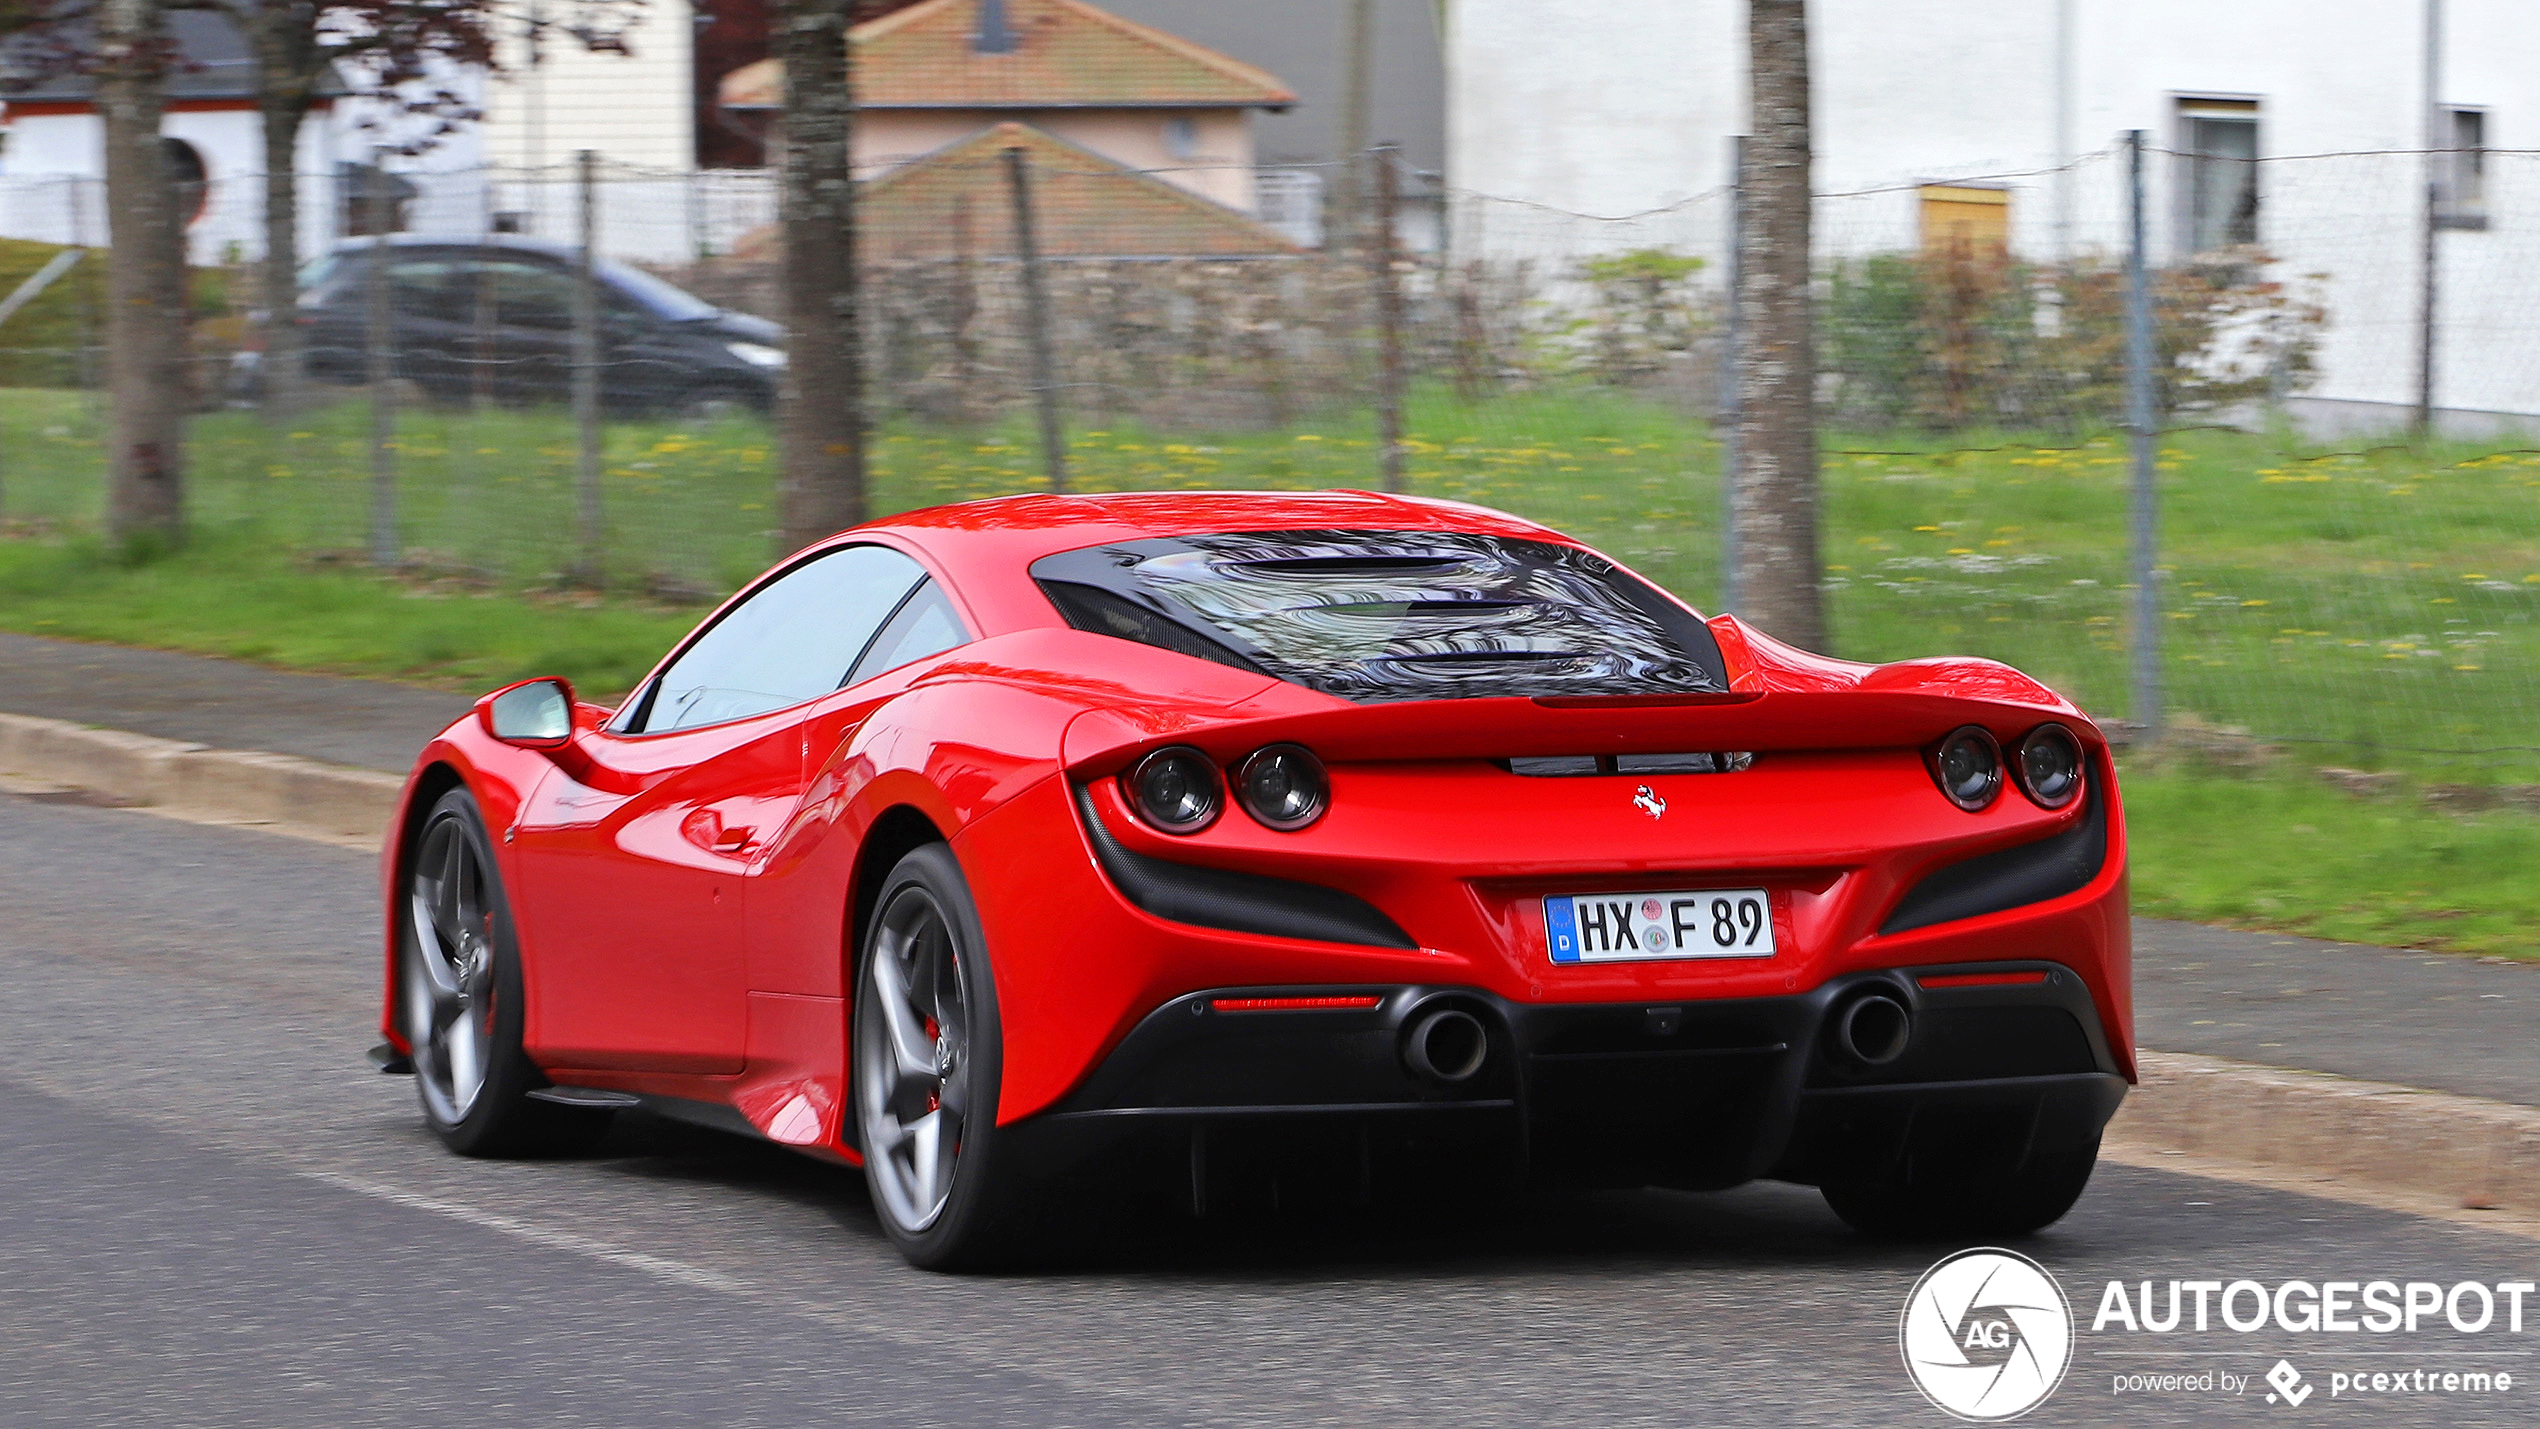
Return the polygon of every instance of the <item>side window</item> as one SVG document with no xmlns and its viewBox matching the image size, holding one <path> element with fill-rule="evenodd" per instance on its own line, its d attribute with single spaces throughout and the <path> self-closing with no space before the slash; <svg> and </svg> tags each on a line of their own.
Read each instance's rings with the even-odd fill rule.
<svg viewBox="0 0 2540 1429">
<path fill-rule="evenodd" d="M 884 627 L 858 663 L 846 683 L 853 684 L 966 643 L 972 638 L 954 611 L 948 598 L 930 578 L 913 593 Z"/>
<path fill-rule="evenodd" d="M 709 628 L 663 674 L 641 727 L 648 733 L 693 728 L 785 708 L 835 690 L 879 626 L 925 574 L 916 562 L 888 548 L 870 545 L 841 547 L 796 567 L 767 584 Z"/>
<path fill-rule="evenodd" d="M 2183 154 L 2182 217 L 2187 255 L 2201 254 L 2258 242 L 2261 198 L 2259 167 L 2259 107 L 2257 101 L 2234 99 L 2180 99 L 2179 129 Z"/>
<path fill-rule="evenodd" d="M 502 262 L 485 265 L 486 281 L 490 283 L 492 303 L 502 325 L 559 331 L 571 330 L 575 284 L 573 278 L 561 269 L 520 262 Z"/>
<path fill-rule="evenodd" d="M 468 315 L 468 284 L 464 266 L 443 260 L 397 262 L 389 271 L 392 305 L 400 315 L 432 321 L 447 322 L 465 321 Z"/>
</svg>

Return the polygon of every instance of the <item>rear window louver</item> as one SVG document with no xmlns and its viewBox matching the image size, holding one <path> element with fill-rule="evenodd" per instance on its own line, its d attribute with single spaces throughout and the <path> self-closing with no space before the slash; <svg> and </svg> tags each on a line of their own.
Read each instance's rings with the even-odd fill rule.
<svg viewBox="0 0 2540 1429">
<path fill-rule="evenodd" d="M 1041 557 L 1030 572 L 1071 626 L 1265 674 L 1359 703 L 1455 698 L 1623 696 L 1724 693 L 1728 682 L 1719 647 L 1701 618 L 1592 552 L 1559 543 L 1452 532 L 1305 530 L 1231 533 L 1124 541 Z"/>
</svg>

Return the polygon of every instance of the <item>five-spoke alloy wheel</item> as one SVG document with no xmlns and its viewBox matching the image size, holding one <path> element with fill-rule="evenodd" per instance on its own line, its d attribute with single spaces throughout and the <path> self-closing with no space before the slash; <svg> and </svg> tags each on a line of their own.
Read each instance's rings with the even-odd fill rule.
<svg viewBox="0 0 2540 1429">
<path fill-rule="evenodd" d="M 1004 1208 L 994 1122 L 1002 1053 L 995 994 L 968 889 L 948 848 L 933 843 L 908 854 L 886 879 L 868 927 L 854 1005 L 853 1072 L 859 1141 L 876 1212 L 890 1238 L 914 1264 L 936 1268 L 975 1263 L 990 1253 Z"/>
<path fill-rule="evenodd" d="M 484 1092 L 498 999 L 494 976 L 493 933 L 486 872 L 468 835 L 465 819 L 455 814 L 434 819 L 418 845 L 408 898 L 412 942 L 406 960 L 405 1025 L 423 1103 L 436 1126 L 462 1124 Z"/>
<path fill-rule="evenodd" d="M 575 1149 L 604 1131 L 609 1113 L 533 1102 L 528 1095 L 544 1081 L 522 1049 L 523 987 L 508 906 L 478 806 L 465 789 L 453 789 L 435 803 L 414 840 L 403 886 L 399 1015 L 427 1124 L 452 1149 L 468 1155 L 500 1155 Z"/>
</svg>

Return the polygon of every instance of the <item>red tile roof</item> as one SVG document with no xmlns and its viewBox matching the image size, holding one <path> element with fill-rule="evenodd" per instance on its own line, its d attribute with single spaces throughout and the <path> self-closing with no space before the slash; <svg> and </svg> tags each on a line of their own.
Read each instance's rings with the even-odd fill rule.
<svg viewBox="0 0 2540 1429">
<path fill-rule="evenodd" d="M 1282 235 L 1244 215 L 1152 176 L 1134 171 L 1031 126 L 1011 122 L 995 125 L 863 184 L 857 196 L 858 241 L 867 261 L 951 256 L 966 246 L 976 258 L 1009 257 L 1014 253 L 1011 195 L 1002 151 L 1022 147 L 1030 164 L 1039 252 L 1057 258 L 1190 256 L 1241 257 L 1294 254 L 1301 250 Z"/>
<path fill-rule="evenodd" d="M 1010 53 L 980 54 L 974 46 L 980 0 L 924 0 L 916 5 L 855 27 L 857 103 L 864 108 L 1285 107 L 1297 98 L 1276 76 L 1176 36 L 1131 22 L 1077 0 L 1004 0 L 1005 24 L 1016 40 Z"/>
</svg>

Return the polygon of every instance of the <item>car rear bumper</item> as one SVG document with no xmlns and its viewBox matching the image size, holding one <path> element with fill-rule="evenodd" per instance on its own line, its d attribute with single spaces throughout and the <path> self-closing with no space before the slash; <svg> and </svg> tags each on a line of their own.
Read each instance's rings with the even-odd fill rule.
<svg viewBox="0 0 2540 1429">
<path fill-rule="evenodd" d="M 1033 1138 L 1091 1154 L 1128 1142 L 1191 1147 L 1290 1137 L 1491 1143 L 1513 1151 L 1534 1180 L 1718 1188 L 1766 1175 L 1813 1181 L 1825 1167 L 1926 1152 L 2012 1167 L 2037 1150 L 2089 1143 L 2113 1114 L 2126 1088 L 2084 981 L 2059 963 L 2024 962 L 1895 970 L 1840 977 L 1802 995 L 1713 1001 L 1530 1005 L 1467 987 L 1379 986 L 1220 989 L 1177 997 L 1144 1018 L 1071 1096 L 1028 1122 Z M 1838 1052 L 1833 1023 L 1858 998 L 1887 996 L 1908 1009 L 1911 1031 L 1900 1056 L 1875 1067 Z M 1471 1016 L 1488 1042 L 1478 1070 L 1454 1082 L 1418 1070 L 1405 1048 L 1435 1013 Z"/>
</svg>

